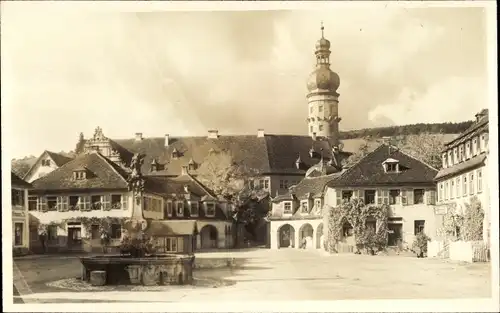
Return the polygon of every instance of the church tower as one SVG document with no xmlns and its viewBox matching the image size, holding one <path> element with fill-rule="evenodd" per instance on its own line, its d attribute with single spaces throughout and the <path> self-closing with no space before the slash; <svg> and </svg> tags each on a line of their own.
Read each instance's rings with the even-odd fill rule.
<svg viewBox="0 0 500 313">
<path fill-rule="evenodd" d="M 308 90 L 307 99 L 309 107 L 308 110 L 308 132 L 310 137 L 321 137 L 329 139 L 336 146 L 339 142 L 339 123 L 341 119 L 338 115 L 338 100 L 339 94 L 337 93 L 340 83 L 340 79 L 337 73 L 333 72 L 330 68 L 330 42 L 324 38 L 324 28 L 322 23 L 321 28 L 321 38 L 317 41 L 315 53 L 316 59 L 316 69 L 310 74 L 307 85 Z"/>
</svg>

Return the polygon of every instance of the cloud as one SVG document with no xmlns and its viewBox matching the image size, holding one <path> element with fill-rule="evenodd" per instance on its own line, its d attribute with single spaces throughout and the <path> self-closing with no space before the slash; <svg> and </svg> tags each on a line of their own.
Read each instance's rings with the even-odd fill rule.
<svg viewBox="0 0 500 313">
<path fill-rule="evenodd" d="M 487 83 L 484 79 L 476 77 L 449 77 L 431 86 L 426 92 L 419 94 L 410 88 L 404 88 L 394 102 L 378 106 L 369 112 L 369 119 L 373 121 L 383 118 L 389 119 L 400 125 L 406 124 L 427 123 L 431 123 L 447 121 L 454 122 L 459 122 L 472 119 L 475 113 L 487 107 L 487 94 L 485 91 Z"/>
<path fill-rule="evenodd" d="M 204 134 L 207 129 L 216 128 L 225 133 L 254 133 L 257 128 L 264 128 L 267 133 L 307 133 L 306 81 L 314 66 L 314 46 L 320 35 L 319 24 L 322 19 L 325 25 L 325 35 L 331 42 L 333 70 L 339 73 L 341 81 L 339 110 L 342 117 L 341 129 L 364 128 L 411 118 L 394 116 L 393 112 L 404 112 L 395 104 L 405 103 L 406 110 L 418 110 L 408 95 L 412 93 L 426 103 L 449 98 L 451 77 L 470 79 L 484 77 L 486 72 L 485 54 L 486 44 L 480 24 L 485 14 L 474 9 L 460 10 L 455 9 L 414 11 L 397 9 L 342 9 L 307 11 L 172 12 L 149 12 L 133 13 L 48 10 L 6 10 L 2 6 L 2 96 L 8 94 L 9 113 L 15 121 L 20 116 L 24 122 L 10 125 L 18 143 L 11 151 L 16 156 L 39 153 L 45 149 L 66 150 L 73 148 L 79 133 L 91 134 L 96 126 L 100 126 L 109 137 L 130 137 L 136 132 L 143 132 L 145 136 Z M 464 109 L 465 120 L 474 114 L 470 109 Z M 444 110 L 436 118 L 447 120 Z"/>
</svg>

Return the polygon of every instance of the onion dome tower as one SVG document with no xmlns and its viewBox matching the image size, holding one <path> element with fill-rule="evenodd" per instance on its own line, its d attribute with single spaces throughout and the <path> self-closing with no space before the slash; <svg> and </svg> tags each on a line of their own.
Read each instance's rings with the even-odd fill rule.
<svg viewBox="0 0 500 313">
<path fill-rule="evenodd" d="M 310 75 L 307 83 L 308 93 L 306 97 L 309 105 L 308 112 L 308 135 L 314 138 L 321 137 L 326 138 L 335 145 L 339 143 L 339 129 L 338 125 L 341 119 L 338 115 L 338 100 L 339 94 L 337 93 L 340 83 L 339 75 L 330 69 L 330 41 L 324 38 L 324 30 L 323 23 L 321 23 L 321 38 L 317 41 L 315 53 L 316 59 L 316 68 Z"/>
</svg>

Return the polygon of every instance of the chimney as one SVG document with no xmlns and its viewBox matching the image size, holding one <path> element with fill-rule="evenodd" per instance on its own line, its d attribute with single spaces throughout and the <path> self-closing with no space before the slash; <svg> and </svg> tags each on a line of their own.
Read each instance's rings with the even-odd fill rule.
<svg viewBox="0 0 500 313">
<path fill-rule="evenodd" d="M 316 132 L 313 132 L 312 134 L 312 138 L 314 141 L 318 139 L 317 138 Z"/>
<path fill-rule="evenodd" d="M 188 173 L 188 167 L 189 166 L 186 165 L 182 166 L 181 171 L 181 175 L 187 175 Z"/>
<path fill-rule="evenodd" d="M 168 147 L 169 145 L 169 134 L 165 134 L 165 147 Z"/>
<path fill-rule="evenodd" d="M 211 139 L 217 139 L 218 137 L 218 130 L 208 130 L 208 138 Z"/>
<path fill-rule="evenodd" d="M 257 133 L 257 137 L 258 137 L 260 138 L 265 136 L 265 134 L 264 129 L 258 129 Z"/>
<path fill-rule="evenodd" d="M 141 133 L 135 133 L 135 140 L 137 141 L 141 141 L 143 138 L 143 134 Z"/>
</svg>

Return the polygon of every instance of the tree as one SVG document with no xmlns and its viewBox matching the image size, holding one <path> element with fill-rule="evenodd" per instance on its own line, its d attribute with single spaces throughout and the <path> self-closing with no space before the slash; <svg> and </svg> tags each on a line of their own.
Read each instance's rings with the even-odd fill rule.
<svg viewBox="0 0 500 313">
<path fill-rule="evenodd" d="M 408 135 L 401 141 L 397 144 L 401 150 L 422 161 L 430 165 L 435 168 L 441 168 L 441 152 L 443 148 L 443 143 L 442 138 L 440 135 L 428 133 L 422 133 L 420 134 Z"/>
<path fill-rule="evenodd" d="M 218 152 L 211 152 L 205 159 L 198 169 L 198 174 L 197 178 L 200 182 L 213 191 L 218 198 L 227 202 L 232 206 L 231 216 L 237 224 L 244 225 L 247 230 L 251 233 L 256 225 L 268 212 L 264 210 L 260 210 L 260 203 L 267 193 L 258 186 L 254 186 L 253 181 L 258 176 L 258 172 L 239 162 L 235 161 L 231 153 L 224 151 Z"/>
</svg>

